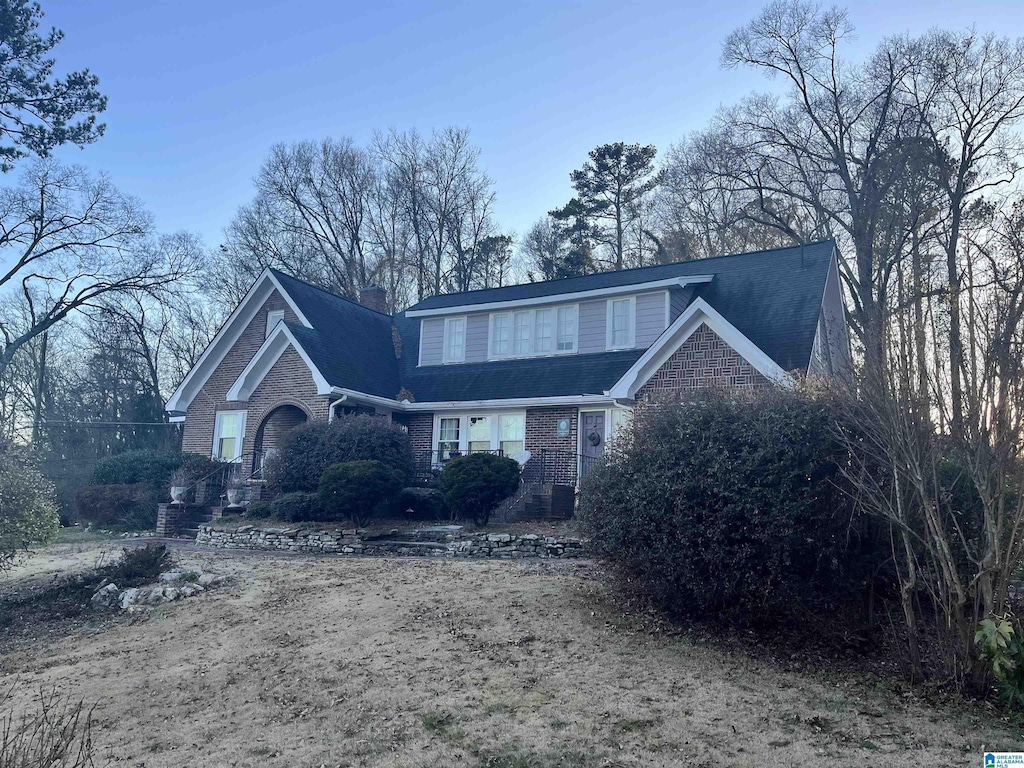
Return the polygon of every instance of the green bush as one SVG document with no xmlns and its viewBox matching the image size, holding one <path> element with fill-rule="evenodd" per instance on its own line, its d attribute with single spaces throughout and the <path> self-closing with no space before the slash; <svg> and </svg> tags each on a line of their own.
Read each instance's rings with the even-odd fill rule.
<svg viewBox="0 0 1024 768">
<path fill-rule="evenodd" d="M 131 451 L 100 459 L 93 470 L 91 485 L 127 485 L 144 484 L 155 502 L 168 501 L 172 475 L 180 469 L 198 479 L 212 473 L 217 467 L 218 463 L 200 454 L 179 452 L 167 452 L 144 449 Z"/>
<path fill-rule="evenodd" d="M 269 503 L 269 513 L 271 517 L 289 522 L 320 521 L 329 519 L 319 502 L 316 494 L 301 492 L 292 492 L 281 495 Z"/>
<path fill-rule="evenodd" d="M 268 518 L 272 516 L 271 506 L 271 502 L 261 500 L 249 504 L 244 513 L 246 518 L 257 519 Z"/>
<path fill-rule="evenodd" d="M 100 527 L 128 530 L 143 530 L 155 528 L 157 511 L 153 496 L 145 483 L 128 484 L 90 485 L 80 489 L 75 496 L 75 510 L 77 518 Z"/>
<path fill-rule="evenodd" d="M 826 608 L 853 597 L 866 584 L 873 565 L 886 561 L 888 554 L 872 550 L 874 538 L 860 535 L 862 522 L 854 519 L 850 497 L 843 491 L 839 468 L 846 454 L 833 429 L 838 413 L 829 402 L 801 392 L 773 391 L 760 396 L 707 393 L 682 402 L 659 402 L 638 408 L 631 423 L 582 483 L 580 523 L 593 551 L 632 578 L 662 607 L 680 615 L 701 616 L 739 609 L 745 617 L 766 617 L 804 607 Z"/>
<path fill-rule="evenodd" d="M 332 519 L 347 518 L 357 525 L 366 525 L 376 508 L 395 496 L 401 488 L 405 477 L 393 468 L 377 460 L 346 462 L 332 465 L 324 472 L 319 484 L 318 497 L 321 506 Z"/>
<path fill-rule="evenodd" d="M 488 453 L 476 453 L 454 459 L 447 464 L 441 474 L 441 490 L 448 507 L 459 519 L 468 519 L 481 526 L 486 525 L 494 508 L 517 489 L 520 477 L 520 465 L 515 460 Z"/>
<path fill-rule="evenodd" d="M 288 432 L 267 464 L 267 480 L 272 493 L 284 493 L 298 491 L 317 491 L 321 477 L 328 467 L 338 463 L 375 460 L 391 468 L 407 482 L 412 472 L 412 453 L 408 435 L 401 427 L 384 418 L 364 415 L 355 415 L 339 418 L 330 423 L 307 423 Z"/>
<path fill-rule="evenodd" d="M 445 506 L 443 493 L 435 488 L 408 487 L 401 490 L 397 503 L 398 513 L 414 520 L 442 520 L 445 515 Z"/>
<path fill-rule="evenodd" d="M 33 546 L 47 543 L 55 536 L 58 528 L 58 516 L 54 485 L 38 469 L 34 458 L 27 450 L 8 445 L 0 445 L 0 570 L 8 566 L 19 551 L 24 551 Z"/>
</svg>

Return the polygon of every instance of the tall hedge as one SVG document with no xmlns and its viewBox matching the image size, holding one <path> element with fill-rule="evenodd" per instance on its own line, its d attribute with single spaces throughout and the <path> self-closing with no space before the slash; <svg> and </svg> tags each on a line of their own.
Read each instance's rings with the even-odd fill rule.
<svg viewBox="0 0 1024 768">
<path fill-rule="evenodd" d="M 838 473 L 845 452 L 833 435 L 837 413 L 828 401 L 802 392 L 777 391 L 747 396 L 708 393 L 682 401 L 653 403 L 637 408 L 631 425 L 615 440 L 607 456 L 582 482 L 580 522 L 596 553 L 629 575 L 662 607 L 680 615 L 701 616 L 738 609 L 752 616 L 766 616 L 803 607 L 823 607 L 852 597 L 862 590 L 873 565 L 882 555 L 872 551 L 872 539 L 861 533 Z"/>
<path fill-rule="evenodd" d="M 353 461 L 378 461 L 396 471 L 404 483 L 411 477 L 413 464 L 411 445 L 407 434 L 401 427 L 385 418 L 365 415 L 352 415 L 339 418 L 330 423 L 320 422 L 303 424 L 286 433 L 277 449 L 267 463 L 267 481 L 272 493 L 316 492 L 322 475 L 332 465 Z"/>
<path fill-rule="evenodd" d="M 96 464 L 91 477 L 91 485 L 130 485 L 143 484 L 156 501 L 168 500 L 171 476 L 180 468 L 186 468 L 197 480 L 215 470 L 217 463 L 201 454 L 143 449 L 131 451 L 100 459 Z"/>
</svg>

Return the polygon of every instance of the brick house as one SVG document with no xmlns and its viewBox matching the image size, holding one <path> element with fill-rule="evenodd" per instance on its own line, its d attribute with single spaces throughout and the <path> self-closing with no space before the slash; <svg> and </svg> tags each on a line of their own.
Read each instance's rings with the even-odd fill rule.
<svg viewBox="0 0 1024 768">
<path fill-rule="evenodd" d="M 257 473 L 283 432 L 308 420 L 331 420 L 345 413 L 374 413 L 406 426 L 419 463 L 436 468 L 457 452 L 500 451 L 542 471 L 548 484 L 574 486 L 636 402 L 653 394 L 713 386 L 743 389 L 790 383 L 793 375 L 844 376 L 852 363 L 834 242 L 825 241 L 802 246 L 430 297 L 394 316 L 385 313 L 382 289 L 363 289 L 359 302 L 336 296 L 270 268 L 261 274 L 167 403 L 172 421 L 184 422 L 183 449 L 243 464 L 243 471 Z"/>
</svg>

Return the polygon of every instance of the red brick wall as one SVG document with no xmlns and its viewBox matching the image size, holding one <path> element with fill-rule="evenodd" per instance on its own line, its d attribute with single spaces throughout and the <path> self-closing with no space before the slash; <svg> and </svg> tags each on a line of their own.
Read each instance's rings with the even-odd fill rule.
<svg viewBox="0 0 1024 768">
<path fill-rule="evenodd" d="M 672 356 L 637 392 L 637 400 L 651 395 L 694 390 L 711 387 L 735 389 L 767 388 L 770 382 L 704 323 L 680 347 Z"/>
<path fill-rule="evenodd" d="M 401 416 L 396 415 L 396 420 L 401 420 L 407 427 L 413 452 L 417 456 L 436 449 L 432 446 L 433 418 L 433 413 L 414 413 Z"/>
<path fill-rule="evenodd" d="M 254 317 L 201 390 L 195 396 L 187 409 L 183 433 L 183 451 L 211 455 L 216 410 L 246 409 L 245 403 L 227 403 L 225 394 L 265 340 L 266 313 L 272 309 L 285 309 L 285 320 L 289 322 L 299 322 L 278 291 L 274 291 Z M 253 413 L 249 413 L 247 429 L 254 428 Z"/>
<path fill-rule="evenodd" d="M 525 449 L 538 456 L 542 449 L 565 452 L 554 469 L 547 467 L 548 471 L 555 473 L 550 477 L 560 483 L 572 484 L 575 482 L 577 445 L 578 411 L 576 407 L 567 406 L 527 409 L 525 419 Z M 557 420 L 567 417 L 570 421 L 569 435 L 565 437 L 557 437 Z"/>
<path fill-rule="evenodd" d="M 265 418 L 278 407 L 285 404 L 295 405 L 305 411 L 311 421 L 327 421 L 330 396 L 317 394 L 312 374 L 294 347 L 289 346 L 260 383 L 253 391 L 248 402 L 248 413 L 243 453 L 253 452 L 256 432 Z"/>
</svg>

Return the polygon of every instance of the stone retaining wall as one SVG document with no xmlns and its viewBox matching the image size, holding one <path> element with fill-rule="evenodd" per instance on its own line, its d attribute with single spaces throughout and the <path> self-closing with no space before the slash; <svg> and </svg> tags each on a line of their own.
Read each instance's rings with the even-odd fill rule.
<svg viewBox="0 0 1024 768">
<path fill-rule="evenodd" d="M 387 554 L 462 558 L 578 558 L 586 555 L 584 543 L 579 539 L 531 534 L 519 535 L 496 533 L 448 533 L 434 540 L 392 540 L 366 539 L 366 531 L 351 529 L 333 529 L 259 528 L 252 526 L 242 526 L 234 530 L 220 530 L 208 525 L 200 525 L 196 539 L 197 544 L 226 549 L 246 549 L 316 553 L 383 555 Z"/>
</svg>

